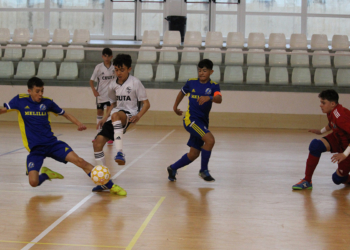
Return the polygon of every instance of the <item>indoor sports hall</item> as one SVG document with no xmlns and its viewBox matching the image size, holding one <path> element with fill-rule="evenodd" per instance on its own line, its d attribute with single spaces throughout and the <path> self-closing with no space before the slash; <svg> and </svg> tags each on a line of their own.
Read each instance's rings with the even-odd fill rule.
<svg viewBox="0 0 350 250">
<path fill-rule="evenodd" d="M 310 133 L 309 129 L 321 129 L 328 124 L 327 115 L 322 112 L 318 95 L 322 90 L 331 89 L 339 92 L 339 104 L 350 109 L 350 57 L 349 44 L 350 6 L 346 0 L 325 1 L 317 0 L 164 0 L 2 0 L 0 4 L 0 109 L 16 95 L 27 92 L 27 80 L 35 75 L 45 81 L 44 94 L 87 126 L 87 131 L 78 131 L 76 126 L 60 116 L 51 115 L 52 130 L 59 140 L 67 142 L 77 154 L 91 164 L 96 165 L 92 141 L 96 135 L 96 99 L 89 84 L 90 79 L 96 65 L 102 62 L 101 53 L 104 48 L 111 48 L 114 57 L 121 53 L 130 55 L 132 59 L 131 75 L 140 79 L 146 90 L 151 107 L 138 123 L 129 127 L 123 138 L 126 165 L 119 165 L 113 160 L 117 152 L 114 145 L 105 145 L 103 149 L 112 180 L 127 191 L 126 197 L 111 194 L 107 191 L 91 192 L 95 185 L 82 170 L 70 163 L 65 165 L 47 157 L 43 165 L 63 175 L 64 179 L 47 181 L 37 188 L 30 187 L 26 173 L 26 159 L 28 152 L 23 144 L 17 111 L 0 114 L 0 249 L 58 249 L 193 250 L 349 249 L 350 185 L 333 184 L 332 177 L 338 166 L 331 161 L 332 153 L 327 152 L 322 155 L 312 179 L 313 190 L 293 190 L 292 186 L 304 177 L 310 142 L 323 136 Z M 210 59 L 214 64 L 211 80 L 219 84 L 223 100 L 221 104 L 213 103 L 210 115 L 210 130 L 216 139 L 209 163 L 210 174 L 215 178 L 215 182 L 205 182 L 198 174 L 201 164 L 201 158 L 178 170 L 175 182 L 169 182 L 167 168 L 188 151 L 189 134 L 183 127 L 183 116 L 175 115 L 173 108 L 176 97 L 188 79 L 198 77 L 197 63 L 203 59 Z M 188 107 L 187 95 L 178 107 L 185 113 Z"/>
</svg>

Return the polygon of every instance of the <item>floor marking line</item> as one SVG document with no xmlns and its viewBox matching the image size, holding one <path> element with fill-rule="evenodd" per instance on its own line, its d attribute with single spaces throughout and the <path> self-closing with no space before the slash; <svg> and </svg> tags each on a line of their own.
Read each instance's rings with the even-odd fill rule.
<svg viewBox="0 0 350 250">
<path fill-rule="evenodd" d="M 92 193 L 87 196 L 71 209 L 63 215 L 33 240 L 30 242 L 35 242 L 33 243 L 29 243 L 21 250 L 28 250 L 44 237 L 59 224 L 66 218 L 75 211 L 93 196 L 96 194 Z M 118 176 L 143 156 L 149 152 L 151 150 L 158 145 L 174 132 L 176 130 L 173 130 L 170 132 L 155 144 L 138 157 L 125 167 L 122 169 L 111 178 L 112 179 L 116 178 Z"/>
<path fill-rule="evenodd" d="M 127 247 L 123 246 L 114 246 L 96 245 L 90 245 L 72 244 L 54 243 L 44 243 L 36 242 L 38 243 L 30 242 L 16 241 L 0 240 L 0 243 L 15 243 L 19 244 L 32 243 L 38 245 L 47 245 L 64 246 L 68 246 L 85 247 L 91 247 L 108 248 L 113 248 L 124 249 Z"/>
<path fill-rule="evenodd" d="M 16 152 L 20 150 L 25 149 L 25 147 L 21 147 L 21 148 L 16 149 L 12 151 L 1 154 L 0 153 L 0 157 L 6 155 Z M 59 134 L 58 136 L 57 134 L 57 137 L 62 135 L 63 134 Z"/>
<path fill-rule="evenodd" d="M 87 196 L 71 209 L 63 215 L 52 224 L 40 234 L 33 240 L 31 242 L 33 243 L 29 243 L 21 250 L 27 250 L 29 249 L 42 239 L 44 237 L 59 224 L 66 218 L 75 211 L 93 196 L 96 194 L 94 193 L 92 193 Z"/>
<path fill-rule="evenodd" d="M 173 130 L 170 132 L 160 140 L 151 147 L 144 152 L 144 153 L 140 155 L 129 164 L 128 164 L 122 169 L 111 178 L 111 179 L 115 179 L 116 178 L 121 174 L 128 168 L 136 162 L 150 151 L 157 146 L 169 136 L 176 130 Z"/>
<path fill-rule="evenodd" d="M 131 250 L 137 241 L 138 239 L 141 235 L 156 212 L 166 197 L 161 197 L 157 204 L 156 205 L 152 210 L 143 223 L 131 241 L 127 247 L 126 250 Z"/>
</svg>

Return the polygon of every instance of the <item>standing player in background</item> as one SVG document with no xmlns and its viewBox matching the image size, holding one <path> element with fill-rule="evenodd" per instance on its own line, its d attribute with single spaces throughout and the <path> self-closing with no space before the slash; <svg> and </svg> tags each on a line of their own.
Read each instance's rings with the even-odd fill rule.
<svg viewBox="0 0 350 250">
<path fill-rule="evenodd" d="M 18 110 L 18 119 L 24 146 L 29 152 L 27 159 L 27 174 L 29 178 L 29 182 L 32 187 L 40 186 L 46 180 L 65 178 L 60 174 L 51 170 L 46 167 L 42 167 L 43 162 L 46 157 L 50 157 L 60 162 L 65 163 L 70 162 L 81 168 L 90 177 L 93 166 L 80 157 L 73 151 L 69 145 L 62 141 L 57 140 L 52 131 L 48 112 L 52 112 L 57 115 L 61 115 L 78 126 L 78 130 L 81 131 L 86 129 L 85 125 L 80 122 L 73 116 L 67 113 L 62 109 L 51 99 L 43 97 L 44 87 L 44 82 L 36 76 L 27 81 L 28 94 L 20 94 L 13 98 L 9 103 L 5 103 L 3 108 L 0 109 L 0 114 L 14 110 Z M 126 194 L 125 190 L 115 184 L 110 180 L 106 185 L 110 188 L 110 192 L 118 195 L 125 196 Z M 39 174 L 41 169 L 41 174 Z"/>
<path fill-rule="evenodd" d="M 208 59 L 204 59 L 198 63 L 198 78 L 189 79 L 179 93 L 175 101 L 173 109 L 177 115 L 181 116 L 183 112 L 177 108 L 185 95 L 189 94 L 189 102 L 188 109 L 183 120 L 183 124 L 186 130 L 191 134 L 187 144 L 190 148 L 189 153 L 185 154 L 176 162 L 168 167 L 167 170 L 169 175 L 168 178 L 171 181 L 176 181 L 177 168 L 178 169 L 185 166 L 193 162 L 201 153 L 201 168 L 198 175 L 206 181 L 216 181 L 209 173 L 208 164 L 215 141 L 214 137 L 209 130 L 209 114 L 213 102 L 218 103 L 222 103 L 222 96 L 220 90 L 219 84 L 210 80 L 210 76 L 213 72 L 213 63 Z"/>
<path fill-rule="evenodd" d="M 96 97 L 97 113 L 97 125 L 103 117 L 104 113 L 104 108 L 110 106 L 108 95 L 108 85 L 111 80 L 114 79 L 115 75 L 114 71 L 114 67 L 111 62 L 113 58 L 112 51 L 109 47 L 102 50 L 102 56 L 103 62 L 97 65 L 95 68 L 90 81 L 90 85 L 94 95 Z M 97 133 L 101 132 L 101 127 L 97 127 Z M 107 144 L 113 144 L 113 140 L 109 140 Z M 94 87 L 94 82 L 97 82 L 97 88 Z"/>
<path fill-rule="evenodd" d="M 108 140 L 114 140 L 117 153 L 114 159 L 119 165 L 125 165 L 125 155 L 123 152 L 123 135 L 130 124 L 131 123 L 137 123 L 150 107 L 150 104 L 147 97 L 146 91 L 140 80 L 130 74 L 132 61 L 130 55 L 124 54 L 118 54 L 113 62 L 115 69 L 116 80 L 112 80 L 109 84 L 109 93 L 111 104 L 111 106 L 107 108 L 107 111 L 104 117 L 100 122 L 102 128 L 101 132 L 97 135 L 96 139 L 93 144 L 96 161 L 100 164 L 105 165 L 105 158 L 103 148 Z M 95 191 L 102 191 L 106 187 L 98 186 L 92 190 Z M 140 101 L 142 105 L 141 111 L 139 107 Z"/>
<path fill-rule="evenodd" d="M 335 90 L 326 90 L 321 92 L 318 96 L 321 102 L 320 106 L 323 113 L 326 113 L 329 122 L 325 127 L 320 130 L 316 129 L 309 130 L 309 132 L 320 135 L 328 131 L 332 130 L 334 131 L 319 140 L 315 139 L 311 141 L 309 148 L 309 155 L 306 164 L 305 177 L 298 183 L 292 186 L 293 190 L 311 189 L 313 188 L 312 183 L 312 176 L 318 164 L 320 157 L 323 152 L 329 151 L 332 153 L 337 153 L 332 156 L 331 159 L 333 163 L 338 163 L 338 169 L 333 173 L 332 178 L 333 182 L 338 185 L 342 183 L 346 184 L 350 182 L 349 174 L 350 168 L 350 157 L 348 157 L 350 153 L 350 111 L 338 103 L 339 96 Z"/>
</svg>

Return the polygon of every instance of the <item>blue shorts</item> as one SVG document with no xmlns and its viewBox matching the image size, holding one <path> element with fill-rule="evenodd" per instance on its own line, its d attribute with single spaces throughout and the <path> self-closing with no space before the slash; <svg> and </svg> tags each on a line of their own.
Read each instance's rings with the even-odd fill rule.
<svg viewBox="0 0 350 250">
<path fill-rule="evenodd" d="M 183 123 L 186 130 L 190 133 L 190 137 L 187 144 L 190 147 L 192 147 L 196 149 L 201 150 L 202 145 L 203 147 L 204 142 L 202 139 L 202 138 L 206 133 L 210 132 L 207 125 L 202 122 L 198 120 L 191 120 L 191 122 L 187 127 L 185 122 Z"/>
<path fill-rule="evenodd" d="M 67 162 L 65 160 L 67 155 L 72 151 L 73 151 L 70 146 L 66 143 L 62 141 L 57 141 L 50 145 L 41 146 L 37 146 L 32 149 L 30 153 L 27 157 L 27 173 L 28 173 L 33 170 L 40 172 L 40 170 L 43 164 L 43 162 L 46 157 L 50 157 L 58 161 L 66 164 Z"/>
</svg>

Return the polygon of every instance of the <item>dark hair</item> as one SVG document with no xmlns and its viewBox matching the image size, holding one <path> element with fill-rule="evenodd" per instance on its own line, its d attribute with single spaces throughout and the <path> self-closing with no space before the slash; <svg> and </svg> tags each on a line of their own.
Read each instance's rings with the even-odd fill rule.
<svg viewBox="0 0 350 250">
<path fill-rule="evenodd" d="M 324 100 L 328 100 L 328 101 L 337 103 L 338 104 L 339 97 L 338 93 L 334 90 L 330 89 L 326 90 L 325 90 L 320 93 L 319 93 L 318 97 Z"/>
<path fill-rule="evenodd" d="M 44 86 L 44 82 L 39 78 L 37 77 L 33 77 L 29 79 L 27 83 L 28 89 L 33 89 L 34 86 L 38 87 L 42 87 Z"/>
<path fill-rule="evenodd" d="M 102 52 L 102 55 L 112 56 L 112 50 L 109 48 L 104 48 Z"/>
<path fill-rule="evenodd" d="M 212 70 L 213 68 L 213 62 L 211 60 L 207 59 L 204 59 L 200 61 L 197 66 L 199 67 L 197 68 L 202 68 L 206 67 L 207 69 Z"/>
<path fill-rule="evenodd" d="M 128 54 L 118 54 L 113 61 L 113 65 L 119 67 L 123 67 L 123 63 L 127 68 L 130 68 L 132 63 L 132 60 L 130 55 Z"/>
</svg>

